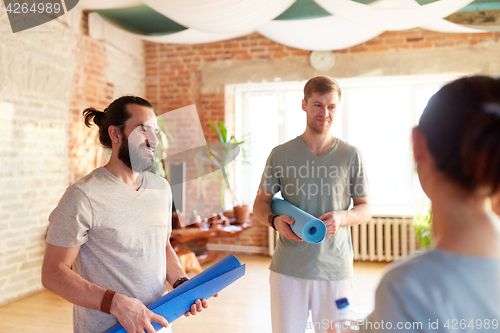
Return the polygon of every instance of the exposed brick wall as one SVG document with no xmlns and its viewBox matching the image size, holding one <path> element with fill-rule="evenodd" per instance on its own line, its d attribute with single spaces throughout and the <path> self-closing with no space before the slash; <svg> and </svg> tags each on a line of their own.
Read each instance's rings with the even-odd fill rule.
<svg viewBox="0 0 500 333">
<path fill-rule="evenodd" d="M 58 19 L 27 31 L 13 34 L 2 1 L 0 4 L 0 138 L 0 304 L 41 289 L 40 275 L 45 245 L 45 238 L 49 214 L 57 204 L 67 186 L 104 162 L 103 151 L 96 142 L 96 129 L 91 130 L 83 126 L 82 109 L 91 106 L 102 109 L 113 99 L 124 93 L 144 94 L 144 57 L 135 58 L 104 41 L 92 40 L 86 33 L 86 21 L 73 11 Z"/>
<path fill-rule="evenodd" d="M 144 78 L 145 74 L 144 59 L 124 52 L 108 42 L 91 38 L 88 33 L 88 14 L 83 14 L 80 33 L 75 36 L 77 44 L 73 51 L 76 64 L 72 88 L 72 95 L 70 105 L 69 145 L 70 163 L 70 169 L 69 180 L 70 184 L 81 178 L 97 167 L 102 166 L 109 157 L 109 153 L 102 148 L 98 141 L 98 131 L 96 126 L 92 126 L 89 130 L 83 123 L 82 111 L 86 108 L 93 107 L 99 110 L 103 110 L 115 99 L 121 96 L 129 94 L 145 96 L 145 85 Z"/>
<path fill-rule="evenodd" d="M 0 75 L 2 79 L 0 85 L 0 281 L 0 304 L 12 299 L 41 288 L 40 271 L 44 250 L 44 240 L 49 212 L 57 203 L 68 182 L 68 138 L 67 133 L 69 92 L 66 88 L 72 84 L 72 74 L 75 64 L 72 58 L 73 36 L 69 28 L 59 21 L 54 21 L 38 28 L 39 34 L 33 32 L 36 28 L 14 34 L 11 31 L 3 3 L 0 3 Z"/>
<path fill-rule="evenodd" d="M 0 130 L 9 137 L 0 134 L 2 163 L 0 174 L 0 303 L 40 288 L 40 269 L 43 255 L 45 234 L 48 215 L 67 185 L 68 164 L 67 149 L 67 123 L 62 114 L 53 115 L 63 107 L 57 103 L 35 107 L 28 105 L 38 103 L 33 100 L 24 99 L 25 103 L 17 103 L 16 98 L 6 98 L 0 108 L 10 104 L 16 115 L 13 120 L 0 119 Z M 29 112 L 36 113 L 44 111 L 46 117 L 22 115 Z"/>
<path fill-rule="evenodd" d="M 447 34 L 421 29 L 414 29 L 405 31 L 396 31 L 386 32 L 371 40 L 353 47 L 347 49 L 335 51 L 336 53 L 347 54 L 352 54 L 364 52 L 372 53 L 388 51 L 411 50 L 430 49 L 460 47 L 468 47 L 482 44 L 483 45 L 498 44 L 500 36 L 500 32 L 496 32 L 457 34 Z"/>
<path fill-rule="evenodd" d="M 77 64 L 74 75 L 72 91 L 72 96 L 70 104 L 70 122 L 68 130 L 69 138 L 70 171 L 69 178 L 69 184 L 73 183 L 87 174 L 94 168 L 103 164 L 103 151 L 98 144 L 98 131 L 95 125 L 92 129 L 87 129 L 83 122 L 82 111 L 88 107 L 94 107 L 102 111 L 112 101 L 113 93 L 113 84 L 106 81 L 106 74 L 109 64 L 105 45 L 99 41 L 91 39 L 88 35 L 88 15 L 84 13 L 82 21 L 82 32 L 77 38 L 77 46 L 74 50 L 74 54 Z"/>
<path fill-rule="evenodd" d="M 215 121 L 224 120 L 234 134 L 234 98 L 225 86 L 249 81 L 256 82 L 271 80 L 275 77 L 285 77 L 291 80 L 305 80 L 320 73 L 311 69 L 308 60 L 310 52 L 281 45 L 256 33 L 250 35 L 228 41 L 197 45 L 178 45 L 146 43 L 146 94 L 148 99 L 152 100 L 158 113 L 167 112 L 186 105 L 196 104 L 207 142 L 217 139 L 208 124 L 208 119 Z M 447 34 L 419 29 L 406 30 L 408 31 L 387 32 L 369 41 L 347 49 L 335 51 L 339 57 L 344 56 L 349 61 L 364 54 L 368 57 L 375 55 L 391 54 L 407 51 L 435 50 L 434 51 L 494 46 L 499 47 L 500 32 L 490 32 L 478 34 Z M 198 212 L 205 217 L 221 210 L 217 184 L 205 183 L 201 192 L 194 187 L 187 189 L 188 212 L 192 208 L 191 200 L 196 202 Z M 259 227 L 246 232 L 237 237 L 211 241 L 211 243 L 259 246 L 266 246 L 267 242 L 267 227 Z M 450 17 L 455 23 L 470 22 L 476 17 L 472 14 L 462 15 Z M 333 70 L 327 75 L 346 77 L 360 75 L 355 72 L 338 74 Z M 251 72 L 251 68 L 258 68 L 261 64 L 270 70 L 264 74 Z M 225 77 L 217 72 L 233 74 Z M 426 73 L 427 68 L 423 68 L 421 73 Z M 237 77 L 239 73 L 245 73 L 241 77 Z M 286 68 L 290 63 L 294 66 Z"/>
<path fill-rule="evenodd" d="M 243 232 L 239 235 L 233 237 L 221 238 L 214 238 L 209 240 L 208 244 L 223 244 L 234 245 L 251 246 L 255 247 L 264 248 L 268 247 L 268 237 L 269 227 L 266 226 L 260 223 L 256 223 L 253 227 Z"/>
</svg>

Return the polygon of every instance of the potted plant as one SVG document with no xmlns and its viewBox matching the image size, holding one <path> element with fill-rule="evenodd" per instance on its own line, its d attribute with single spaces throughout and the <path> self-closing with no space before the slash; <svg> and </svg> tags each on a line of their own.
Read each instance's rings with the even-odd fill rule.
<svg viewBox="0 0 500 333">
<path fill-rule="evenodd" d="M 161 177 L 166 178 L 166 173 L 165 168 L 164 161 L 167 157 L 167 151 L 169 143 L 169 140 L 173 142 L 174 140 L 173 136 L 170 133 L 164 120 L 159 117 L 157 119 L 160 130 L 157 134 L 158 144 L 159 149 L 155 155 L 154 160 L 154 165 L 150 172 L 157 174 Z"/>
<path fill-rule="evenodd" d="M 414 225 L 416 234 L 419 245 L 419 249 L 424 251 L 429 248 L 432 244 L 432 214 L 431 205 L 423 204 L 420 212 L 414 217 L 415 220 Z"/>
<path fill-rule="evenodd" d="M 248 205 L 242 205 L 237 198 L 229 180 L 229 174 L 227 165 L 240 151 L 243 158 L 241 162 L 249 164 L 247 160 L 248 152 L 243 148 L 244 140 L 238 141 L 234 135 L 230 136 L 223 121 L 220 121 L 218 125 L 215 125 L 210 119 L 209 121 L 210 125 L 217 135 L 218 140 L 217 145 L 209 145 L 209 153 L 214 165 L 221 169 L 222 177 L 219 182 L 220 188 L 220 198 L 222 207 L 225 207 L 225 194 L 227 190 L 229 192 L 235 204 L 233 208 L 234 215 L 237 222 L 243 222 L 249 219 L 250 209 Z M 217 180 L 218 175 L 216 172 L 215 176 Z"/>
</svg>

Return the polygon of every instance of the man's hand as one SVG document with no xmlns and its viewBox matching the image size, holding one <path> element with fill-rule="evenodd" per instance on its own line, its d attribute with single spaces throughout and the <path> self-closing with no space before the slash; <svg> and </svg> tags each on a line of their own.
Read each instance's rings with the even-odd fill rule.
<svg viewBox="0 0 500 333">
<path fill-rule="evenodd" d="M 184 316 L 188 317 L 191 315 L 195 315 L 199 312 L 200 312 L 204 309 L 208 308 L 208 303 L 205 298 L 201 300 L 197 299 L 193 305 L 191 307 L 190 311 L 186 312 L 184 315 Z M 213 296 L 215 297 L 218 296 L 217 294 Z"/>
<path fill-rule="evenodd" d="M 191 307 L 190 311 L 187 312 L 183 315 L 187 317 L 189 317 L 192 313 L 192 315 L 196 315 L 197 313 L 202 311 L 205 307 L 205 309 L 208 308 L 208 302 L 204 299 L 203 299 L 200 301 L 199 299 L 195 301 L 195 302 Z M 213 296 L 214 297 L 218 297 L 218 293 Z"/>
<path fill-rule="evenodd" d="M 156 331 L 152 325 L 151 322 L 157 323 L 165 327 L 169 326 L 168 321 L 163 317 L 154 313 L 146 307 L 143 303 L 136 299 L 117 293 L 114 297 L 112 302 L 110 311 L 118 320 L 120 324 L 124 327 L 127 332 L 144 332 L 145 329 L 147 333 L 155 333 Z"/>
<path fill-rule="evenodd" d="M 342 211 L 336 211 L 334 212 L 329 212 L 322 214 L 319 218 L 320 220 L 324 222 L 327 228 L 326 235 L 325 237 L 329 237 L 335 235 L 339 227 L 342 226 L 343 216 L 344 218 L 344 212 Z"/>
<path fill-rule="evenodd" d="M 287 239 L 291 239 L 299 242 L 304 241 L 299 237 L 291 230 L 290 225 L 292 225 L 295 223 L 294 220 L 289 217 L 285 215 L 280 215 L 282 216 L 277 216 L 274 221 L 274 225 L 277 231 L 284 235 Z"/>
</svg>

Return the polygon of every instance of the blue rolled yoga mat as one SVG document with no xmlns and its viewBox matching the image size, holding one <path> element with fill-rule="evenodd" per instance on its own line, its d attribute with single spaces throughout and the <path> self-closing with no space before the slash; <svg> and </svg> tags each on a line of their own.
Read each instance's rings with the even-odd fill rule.
<svg viewBox="0 0 500 333">
<path fill-rule="evenodd" d="M 290 227 L 295 234 L 306 242 L 318 244 L 324 240 L 326 233 L 326 226 L 323 221 L 320 220 L 308 213 L 300 209 L 294 205 L 284 200 L 276 198 L 273 198 L 271 205 L 272 212 L 276 215 L 287 215 L 296 222 Z"/>
<path fill-rule="evenodd" d="M 229 255 L 194 277 L 160 298 L 156 301 L 147 306 L 151 311 L 164 317 L 170 323 L 183 315 L 190 310 L 192 304 L 198 299 L 208 299 L 240 278 L 245 274 L 245 267 L 234 255 Z M 103 332 L 106 333 L 127 333 L 122 325 L 118 324 Z M 152 324 L 156 331 L 164 327 L 154 322 Z"/>
</svg>

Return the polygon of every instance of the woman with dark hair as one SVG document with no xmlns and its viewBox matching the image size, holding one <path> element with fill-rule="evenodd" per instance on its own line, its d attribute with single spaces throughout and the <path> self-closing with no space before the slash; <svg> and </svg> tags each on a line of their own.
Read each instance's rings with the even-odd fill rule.
<svg viewBox="0 0 500 333">
<path fill-rule="evenodd" d="M 500 328 L 500 218 L 493 212 L 491 196 L 500 189 L 500 80 L 484 76 L 474 76 L 457 80 L 445 86 L 431 98 L 417 126 L 413 131 L 413 151 L 422 187 L 432 202 L 434 249 L 396 264 L 383 278 L 376 292 L 375 310 L 361 325 L 361 331 L 434 332 L 498 332 Z"/>
</svg>

